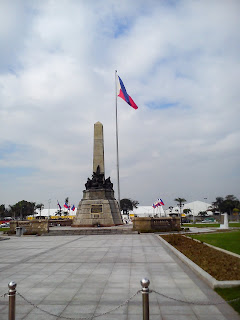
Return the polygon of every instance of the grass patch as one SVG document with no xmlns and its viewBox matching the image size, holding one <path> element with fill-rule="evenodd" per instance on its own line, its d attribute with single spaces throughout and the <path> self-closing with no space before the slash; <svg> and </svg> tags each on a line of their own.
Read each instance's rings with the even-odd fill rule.
<svg viewBox="0 0 240 320">
<path fill-rule="evenodd" d="M 9 231 L 11 229 L 9 228 L 0 228 L 0 231 Z"/>
<path fill-rule="evenodd" d="M 218 228 L 220 227 L 220 223 L 198 223 L 194 224 L 183 224 L 184 227 L 190 227 L 203 228 L 210 227 L 214 228 Z M 229 227 L 236 227 L 240 228 L 240 223 L 229 223 Z"/>
<path fill-rule="evenodd" d="M 215 290 L 223 299 L 227 301 L 235 299 L 240 298 L 240 286 L 232 288 L 216 288 Z M 228 303 L 240 314 L 240 300 L 233 302 Z"/>
<path fill-rule="evenodd" d="M 229 280 L 240 280 L 240 259 L 223 252 L 219 251 L 204 244 L 185 237 L 180 235 L 174 234 L 168 235 L 162 235 L 162 238 L 168 242 L 181 252 L 191 260 L 216 279 L 220 281 Z"/>
<path fill-rule="evenodd" d="M 184 227 L 191 227 L 202 228 L 211 227 L 215 228 L 220 227 L 220 224 L 216 223 L 207 223 L 199 224 L 201 223 L 197 224 L 199 223 L 195 224 L 183 224 Z"/>
<path fill-rule="evenodd" d="M 188 235 L 193 238 L 220 248 L 233 252 L 240 255 L 240 229 L 236 231 L 207 234 L 195 235 Z"/>
</svg>

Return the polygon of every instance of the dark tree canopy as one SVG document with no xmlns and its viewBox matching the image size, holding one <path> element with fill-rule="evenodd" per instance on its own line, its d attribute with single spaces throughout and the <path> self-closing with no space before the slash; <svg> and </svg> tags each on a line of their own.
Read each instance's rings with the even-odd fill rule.
<svg viewBox="0 0 240 320">
<path fill-rule="evenodd" d="M 65 199 L 65 203 L 68 204 L 69 202 L 69 197 L 66 197 Z"/>
<path fill-rule="evenodd" d="M 0 216 L 3 220 L 4 217 L 9 215 L 9 213 L 4 204 L 1 204 L 0 207 Z"/>
<path fill-rule="evenodd" d="M 10 212 L 12 217 L 19 218 L 21 219 L 24 218 L 29 215 L 33 215 L 35 211 L 35 202 L 29 202 L 25 200 L 22 200 L 13 205 L 10 205 Z"/>
<path fill-rule="evenodd" d="M 208 211 L 200 211 L 198 214 L 198 215 L 203 217 L 208 215 L 207 212 Z"/>
<path fill-rule="evenodd" d="M 120 200 L 120 204 L 121 210 L 126 210 L 128 212 L 133 210 L 133 208 L 137 208 L 139 204 L 139 202 L 135 200 L 127 199 L 129 198 L 125 198 Z"/>
<path fill-rule="evenodd" d="M 183 203 L 187 201 L 186 199 L 182 198 L 178 197 L 180 198 L 175 198 L 174 201 L 175 201 L 180 205 L 178 206 L 182 207 Z"/>
<path fill-rule="evenodd" d="M 186 214 L 190 214 L 191 213 L 191 209 L 187 208 L 185 209 L 183 209 L 183 213 Z"/>
<path fill-rule="evenodd" d="M 221 197 L 216 197 L 216 200 L 212 203 L 213 207 L 213 210 L 211 211 L 223 213 L 227 212 L 228 214 L 232 214 L 235 208 L 236 209 L 240 209 L 240 201 L 233 195 L 227 195 L 225 198 Z"/>
</svg>

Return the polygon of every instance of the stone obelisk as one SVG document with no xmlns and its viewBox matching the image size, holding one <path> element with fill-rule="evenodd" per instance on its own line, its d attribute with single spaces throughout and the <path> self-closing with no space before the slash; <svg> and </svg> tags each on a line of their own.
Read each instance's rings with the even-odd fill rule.
<svg viewBox="0 0 240 320">
<path fill-rule="evenodd" d="M 93 170 L 92 179 L 88 179 L 86 185 L 85 183 L 86 190 L 83 191 L 83 198 L 79 203 L 76 216 L 73 221 L 72 227 L 91 227 L 95 226 L 99 227 L 104 226 L 110 226 L 119 225 L 123 223 L 118 203 L 114 196 L 113 184 L 111 182 L 110 177 L 105 179 L 104 150 L 103 125 L 98 121 L 94 126 L 94 137 L 93 160 Z"/>
<path fill-rule="evenodd" d="M 93 160 L 93 172 L 96 172 L 98 165 L 100 168 L 100 173 L 104 174 L 105 173 L 104 162 L 104 149 L 103 130 L 103 125 L 99 122 L 98 122 L 94 124 L 94 141 Z"/>
</svg>

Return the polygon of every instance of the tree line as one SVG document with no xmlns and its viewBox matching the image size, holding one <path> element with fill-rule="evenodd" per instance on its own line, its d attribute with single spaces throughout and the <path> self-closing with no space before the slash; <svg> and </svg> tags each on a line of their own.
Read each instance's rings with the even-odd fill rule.
<svg viewBox="0 0 240 320">
<path fill-rule="evenodd" d="M 6 207 L 5 204 L 1 204 L 0 207 L 0 218 L 3 219 L 6 217 L 11 217 L 14 219 L 25 219 L 26 217 L 27 216 L 36 214 L 36 209 L 39 209 L 41 213 L 41 211 L 44 207 L 44 205 L 42 203 L 36 204 L 36 202 L 30 202 L 25 200 L 21 200 L 13 205 L 9 205 L 9 207 Z"/>
<path fill-rule="evenodd" d="M 36 214 L 36 209 L 42 210 L 45 206 L 41 203 L 36 204 L 36 202 L 29 202 L 25 200 L 22 200 L 13 205 L 9 205 L 8 209 L 4 204 L 0 204 L 0 218 L 4 220 L 4 217 L 11 217 L 14 219 L 25 219 L 27 216 Z M 228 195 L 224 197 L 226 198 L 220 197 L 216 197 L 216 199 L 208 209 L 214 213 L 223 213 L 227 212 L 229 215 L 234 214 L 238 214 L 240 211 L 240 202 L 238 198 L 233 195 Z M 121 210 L 128 212 L 133 210 L 133 208 L 138 208 L 139 202 L 135 200 L 125 198 L 120 201 Z M 174 199 L 179 205 L 180 208 L 182 208 L 184 202 L 188 201 L 181 197 Z M 60 214 L 61 209 L 57 210 L 57 214 Z M 68 196 L 65 200 L 66 203 L 68 203 Z M 189 209 L 184 209 L 183 212 L 186 210 L 191 210 Z M 190 213 L 189 211 L 184 213 Z"/>
<path fill-rule="evenodd" d="M 212 208 L 208 208 L 213 212 L 227 213 L 230 215 L 236 213 L 238 214 L 240 210 L 240 201 L 233 195 L 227 195 L 225 198 L 221 197 L 216 197 L 216 199 L 212 204 Z"/>
<path fill-rule="evenodd" d="M 11 217 L 14 219 L 25 219 L 27 216 L 36 214 L 36 209 L 39 209 L 41 213 L 41 211 L 44 207 L 43 203 L 37 204 L 35 203 L 37 202 L 29 202 L 25 200 L 22 200 L 13 205 L 9 205 L 8 209 L 4 204 L 0 204 L 0 219 L 4 219 L 6 217 Z M 121 202 L 121 210 L 133 210 L 134 206 L 136 209 L 139 203 L 139 202 L 134 200 L 128 199 L 124 198 L 126 199 L 121 199 L 120 204 Z M 56 215 L 61 215 L 66 213 L 64 212 L 63 212 L 62 208 L 58 208 L 56 212 Z M 66 197 L 65 202 L 67 204 L 69 203 L 69 199 L 70 198 Z"/>
<path fill-rule="evenodd" d="M 228 213 L 230 215 L 235 214 L 239 214 L 240 210 L 240 202 L 238 198 L 233 195 L 228 195 L 224 197 L 226 198 L 220 197 L 216 197 L 216 200 L 212 202 L 212 205 L 207 209 L 215 214 L 220 213 L 220 214 L 224 213 Z M 173 200 L 175 201 L 179 204 L 180 208 L 184 205 L 182 204 L 187 201 L 186 199 L 182 198 L 177 198 Z M 191 213 L 191 209 L 184 209 L 183 212 L 187 214 Z M 203 215 L 207 214 L 207 212 L 201 212 L 198 214 Z"/>
</svg>

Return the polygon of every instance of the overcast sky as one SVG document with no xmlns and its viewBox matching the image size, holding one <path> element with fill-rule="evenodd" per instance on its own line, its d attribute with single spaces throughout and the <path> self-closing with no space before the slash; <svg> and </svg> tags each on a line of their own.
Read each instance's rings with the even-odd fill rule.
<svg viewBox="0 0 240 320">
<path fill-rule="evenodd" d="M 118 97 L 120 177 L 121 198 L 125 197 L 140 201 L 140 205 L 150 205 L 161 197 L 167 206 L 174 205 L 174 198 L 183 196 L 188 202 L 196 200 L 211 202 L 218 196 L 233 194 L 239 198 L 240 93 L 240 0 L 227 0 L 177 1 L 143 0 L 123 1 L 109 0 L 92 1 L 62 0 L 54 1 L 14 0 L 8 1 L 0 0 L 0 182 L 0 204 L 13 204 L 23 199 L 45 204 L 46 209 L 50 198 L 52 208 L 56 207 L 57 199 L 61 204 L 68 195 L 71 204 L 77 205 L 81 198 L 87 179 L 92 173 L 94 122 L 101 121 L 104 127 L 105 157 L 105 175 L 111 177 L 117 199 L 115 120 L 115 69 L 122 79 L 128 92 L 140 109 L 135 110 Z"/>
</svg>

